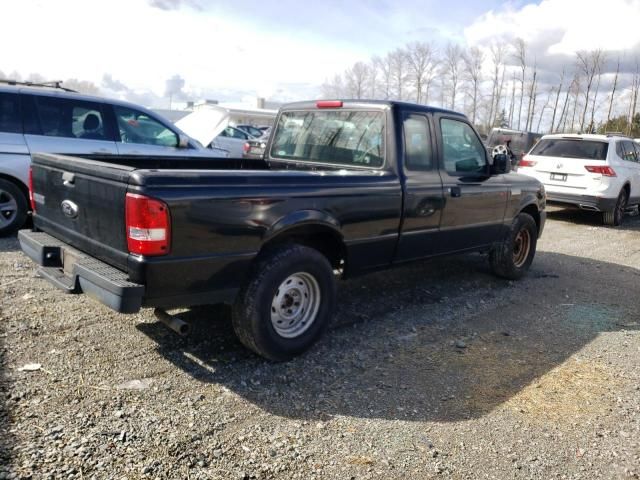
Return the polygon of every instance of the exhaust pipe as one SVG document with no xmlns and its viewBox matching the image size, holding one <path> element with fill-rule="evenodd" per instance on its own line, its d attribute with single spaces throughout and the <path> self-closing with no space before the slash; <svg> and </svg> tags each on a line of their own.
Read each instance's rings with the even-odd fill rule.
<svg viewBox="0 0 640 480">
<path fill-rule="evenodd" d="M 189 334 L 191 329 L 191 326 L 180 318 L 176 316 L 171 315 L 164 310 L 159 308 L 154 309 L 154 313 L 158 320 L 164 324 L 169 328 L 180 335 L 185 336 Z"/>
</svg>

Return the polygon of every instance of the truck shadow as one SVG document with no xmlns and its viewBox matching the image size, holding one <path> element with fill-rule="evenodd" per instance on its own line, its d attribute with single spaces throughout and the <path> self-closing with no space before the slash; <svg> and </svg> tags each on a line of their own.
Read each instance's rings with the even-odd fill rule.
<svg viewBox="0 0 640 480">
<path fill-rule="evenodd" d="M 515 412 L 532 411 L 556 412 L 575 417 L 578 413 L 564 410 L 590 404 L 601 408 L 603 397 L 615 390 L 614 375 L 596 361 L 577 362 L 572 356 L 603 333 L 639 329 L 640 317 L 636 307 L 637 295 L 629 295 L 629 285 L 638 285 L 640 271 L 628 267 L 548 252 L 539 252 L 531 272 L 521 282 L 509 282 L 491 277 L 485 259 L 476 255 L 441 259 L 407 266 L 346 281 L 339 290 L 339 308 L 330 332 L 310 352 L 289 362 L 274 365 L 244 350 L 232 332 L 228 307 L 213 307 L 187 311 L 182 317 L 194 325 L 193 335 L 184 339 L 168 333 L 162 324 L 140 324 L 137 328 L 156 341 L 161 355 L 198 381 L 220 384 L 273 415 L 317 421 L 337 416 L 417 421 L 456 421 L 480 417 L 497 408 L 513 408 Z M 598 278 L 598 295 L 594 297 L 593 278 Z"/>
<path fill-rule="evenodd" d="M 17 239 L 17 235 L 13 234 L 13 235 L 4 236 L 0 236 L 0 253 L 8 252 L 12 252 L 20 250 L 20 246 Z"/>
</svg>

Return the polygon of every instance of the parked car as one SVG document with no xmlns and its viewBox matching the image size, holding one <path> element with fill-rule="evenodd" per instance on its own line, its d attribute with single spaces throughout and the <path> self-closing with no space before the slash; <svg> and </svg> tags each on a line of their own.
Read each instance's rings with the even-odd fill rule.
<svg viewBox="0 0 640 480">
<path fill-rule="evenodd" d="M 262 137 L 264 133 L 262 130 L 257 127 L 251 125 L 245 124 L 241 124 L 239 125 L 235 125 L 235 129 L 236 128 L 250 135 L 254 138 L 258 138 Z"/>
<path fill-rule="evenodd" d="M 87 156 L 98 154 L 105 158 L 111 155 L 114 159 L 120 155 L 173 156 L 177 155 L 204 158 L 228 156 L 227 152 L 220 149 L 213 150 L 204 148 L 173 125 L 145 108 L 126 102 L 83 95 L 61 88 L 26 86 L 12 83 L 0 86 L 0 235 L 8 234 L 20 228 L 24 223 L 29 212 L 28 193 L 28 174 L 31 157 L 36 152 L 69 154 Z"/>
<path fill-rule="evenodd" d="M 243 149 L 242 158 L 253 159 L 260 159 L 264 158 L 264 156 L 267 144 L 267 139 L 251 139 L 244 143 Z"/>
<path fill-rule="evenodd" d="M 517 169 L 519 163 L 523 157 L 535 144 L 542 136 L 542 134 L 503 128 L 493 128 L 490 132 L 485 143 L 490 151 L 497 146 L 504 145 L 508 148 L 511 159 L 513 168 Z"/>
<path fill-rule="evenodd" d="M 349 277 L 415 260 L 461 252 L 487 252 L 492 272 L 507 279 L 519 279 L 529 270 L 545 220 L 545 193 L 539 180 L 510 172 L 505 155 L 491 159 L 469 120 L 463 114 L 409 103 L 358 100 L 302 102 L 281 107 L 264 161 L 244 160 L 211 161 L 208 165 L 123 157 L 108 167 L 97 161 L 57 155 L 37 154 L 32 169 L 32 196 L 34 203 L 34 231 L 21 230 L 19 238 L 23 251 L 40 266 L 40 275 L 67 292 L 88 294 L 119 312 L 132 313 L 143 307 L 155 307 L 158 318 L 180 332 L 186 324 L 164 309 L 225 302 L 233 304 L 233 326 L 244 346 L 271 360 L 285 360 L 308 349 L 326 329 L 336 304 L 336 276 Z"/>
<path fill-rule="evenodd" d="M 544 136 L 520 163 L 519 172 L 534 177 L 544 184 L 549 202 L 576 207 L 587 211 L 602 212 L 604 224 L 616 226 L 622 223 L 625 211 L 631 206 L 636 206 L 640 201 L 640 145 L 628 137 L 612 135 L 575 134 L 571 135 L 555 134 Z"/>
<path fill-rule="evenodd" d="M 229 151 L 230 156 L 237 158 L 242 157 L 243 148 L 245 143 L 249 140 L 253 139 L 254 137 L 247 133 L 234 127 L 228 126 L 214 139 L 212 145 L 218 148 L 223 148 Z"/>
</svg>

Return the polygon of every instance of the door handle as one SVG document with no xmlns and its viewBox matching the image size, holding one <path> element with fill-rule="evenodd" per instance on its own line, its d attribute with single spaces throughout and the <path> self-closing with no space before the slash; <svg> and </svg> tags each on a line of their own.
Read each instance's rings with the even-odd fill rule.
<svg viewBox="0 0 640 480">
<path fill-rule="evenodd" d="M 454 187 L 450 187 L 450 191 L 451 197 L 456 198 L 461 197 L 461 188 L 458 186 L 452 186 Z"/>
</svg>

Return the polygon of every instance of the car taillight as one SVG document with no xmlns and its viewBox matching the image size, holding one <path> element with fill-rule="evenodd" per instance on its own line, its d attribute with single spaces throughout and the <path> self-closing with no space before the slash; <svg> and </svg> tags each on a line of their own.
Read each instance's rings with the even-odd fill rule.
<svg viewBox="0 0 640 480">
<path fill-rule="evenodd" d="M 519 162 L 518 166 L 521 167 L 533 167 L 535 166 L 537 162 L 533 160 L 532 160 L 525 156 L 525 157 L 521 158 L 523 159 Z"/>
<path fill-rule="evenodd" d="M 32 168 L 29 169 L 28 181 L 29 195 L 29 199 L 32 211 L 35 212 L 36 210 L 36 206 L 34 198 L 33 174 Z"/>
<path fill-rule="evenodd" d="M 243 153 L 248 153 L 250 149 L 250 145 L 247 141 L 243 146 Z"/>
<path fill-rule="evenodd" d="M 588 172 L 600 174 L 604 176 L 611 177 L 615 177 L 616 175 L 615 171 L 609 166 L 586 165 L 585 168 Z"/>
<path fill-rule="evenodd" d="M 341 101 L 330 101 L 326 100 L 324 101 L 317 101 L 316 106 L 318 108 L 339 108 L 343 107 L 343 102 Z"/>
<path fill-rule="evenodd" d="M 151 256 L 165 255 L 169 253 L 171 232 L 170 227 L 170 216 L 168 207 L 164 202 L 137 194 L 127 193 L 125 209 L 127 241 L 129 253 Z"/>
</svg>

